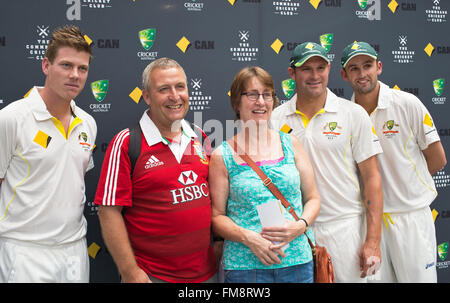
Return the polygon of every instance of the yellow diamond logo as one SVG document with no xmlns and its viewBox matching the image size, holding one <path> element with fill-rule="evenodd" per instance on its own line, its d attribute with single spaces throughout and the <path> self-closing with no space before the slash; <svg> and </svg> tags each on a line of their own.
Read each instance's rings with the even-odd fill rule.
<svg viewBox="0 0 450 303">
<path fill-rule="evenodd" d="M 137 104 L 138 104 L 142 95 L 142 91 L 137 86 L 129 95 L 130 98 Z"/>
<path fill-rule="evenodd" d="M 393 88 L 393 89 L 400 90 L 401 90 L 396 84 Z"/>
<path fill-rule="evenodd" d="M 285 124 L 281 127 L 280 131 L 281 131 L 288 134 L 293 131 L 292 130 L 292 129 L 289 125 Z"/>
<path fill-rule="evenodd" d="M 427 54 L 430 58 L 435 48 L 434 47 L 431 43 L 427 43 L 429 44 L 425 47 L 424 51 L 427 53 Z"/>
<path fill-rule="evenodd" d="M 395 0 L 393 0 L 389 3 L 388 8 L 393 12 L 391 13 L 395 13 L 396 10 L 399 5 L 398 4 Z"/>
<path fill-rule="evenodd" d="M 317 10 L 318 7 L 322 0 L 310 0 L 309 3 Z"/>
<path fill-rule="evenodd" d="M 179 49 L 185 53 L 187 49 L 191 43 L 190 42 L 187 38 L 183 36 L 178 42 L 177 44 L 176 44 Z"/>
<path fill-rule="evenodd" d="M 424 122 L 423 122 L 424 124 L 429 126 L 432 127 L 433 127 L 433 123 L 430 116 L 427 113 L 424 118 Z"/>
<path fill-rule="evenodd" d="M 311 50 L 314 48 L 314 45 L 311 43 L 309 43 L 304 47 Z"/>
<path fill-rule="evenodd" d="M 100 246 L 94 242 L 89 246 L 88 251 L 88 253 L 94 260 L 97 254 L 100 249 Z"/>
<path fill-rule="evenodd" d="M 40 130 L 39 130 L 35 137 L 33 141 L 34 142 L 40 145 L 44 148 L 47 148 L 51 140 L 51 137 L 45 133 Z"/>
<path fill-rule="evenodd" d="M 229 3 L 234 6 L 235 0 L 228 0 Z"/>
<path fill-rule="evenodd" d="M 86 42 L 90 45 L 92 42 L 92 40 L 86 35 L 84 35 L 84 38 Z"/>
<path fill-rule="evenodd" d="M 350 48 L 353 50 L 359 49 L 360 45 L 359 44 L 355 44 Z"/>
<path fill-rule="evenodd" d="M 432 215 L 435 222 L 437 217 L 439 213 L 439 212 L 434 209 L 433 208 Z"/>
<path fill-rule="evenodd" d="M 283 46 L 283 44 L 278 38 L 271 44 L 271 47 L 278 55 L 280 51 Z"/>
</svg>

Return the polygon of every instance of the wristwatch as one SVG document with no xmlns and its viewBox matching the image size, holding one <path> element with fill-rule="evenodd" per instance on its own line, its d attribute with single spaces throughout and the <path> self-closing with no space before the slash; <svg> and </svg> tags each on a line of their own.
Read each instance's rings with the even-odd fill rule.
<svg viewBox="0 0 450 303">
<path fill-rule="evenodd" d="M 306 219 L 300 217 L 299 220 L 302 220 L 305 224 L 306 225 L 305 232 L 308 230 L 309 225 L 307 221 L 306 220 Z"/>
</svg>

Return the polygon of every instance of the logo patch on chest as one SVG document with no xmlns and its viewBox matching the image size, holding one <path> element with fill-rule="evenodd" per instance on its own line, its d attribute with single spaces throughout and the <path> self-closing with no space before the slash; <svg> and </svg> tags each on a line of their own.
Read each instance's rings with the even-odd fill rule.
<svg viewBox="0 0 450 303">
<path fill-rule="evenodd" d="M 180 174 L 178 180 L 184 187 L 176 189 L 170 191 L 172 195 L 173 199 L 172 204 L 184 203 L 199 199 L 203 197 L 208 197 L 209 193 L 208 188 L 206 182 L 199 185 L 195 184 L 198 178 L 198 176 L 194 171 L 190 170 L 189 171 L 185 171 Z"/>
<path fill-rule="evenodd" d="M 322 134 L 323 133 L 329 140 L 333 140 L 336 138 L 341 135 L 342 127 L 336 122 L 329 122 L 324 125 Z"/>
<path fill-rule="evenodd" d="M 88 143 L 88 136 L 86 132 L 82 131 L 79 135 L 78 137 L 79 143 L 81 146 L 83 150 L 88 151 L 91 149 L 91 144 Z"/>
<path fill-rule="evenodd" d="M 164 163 L 165 162 L 161 161 L 153 155 L 151 155 L 147 161 L 145 165 L 145 169 L 148 169 L 162 165 L 164 165 Z"/>
<path fill-rule="evenodd" d="M 190 185 L 195 183 L 198 177 L 198 176 L 195 172 L 191 171 L 186 171 L 181 173 L 178 179 L 179 182 L 184 185 Z"/>
<path fill-rule="evenodd" d="M 399 124 L 395 123 L 395 121 L 393 120 L 388 120 L 383 124 L 383 128 L 382 131 L 386 138 L 391 138 L 395 136 L 399 133 L 398 128 L 399 130 Z"/>
</svg>

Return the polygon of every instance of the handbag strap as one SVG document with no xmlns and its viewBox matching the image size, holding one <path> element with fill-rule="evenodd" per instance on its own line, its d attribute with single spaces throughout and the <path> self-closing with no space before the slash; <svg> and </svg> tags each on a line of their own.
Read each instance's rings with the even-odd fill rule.
<svg viewBox="0 0 450 303">
<path fill-rule="evenodd" d="M 261 179 L 266 187 L 273 193 L 276 198 L 280 200 L 283 205 L 287 210 L 294 218 L 297 222 L 299 219 L 293 207 L 290 203 L 273 183 L 271 179 L 266 175 L 246 153 L 241 150 L 237 144 L 236 138 L 235 136 L 234 141 L 233 148 L 237 155 L 241 157 L 257 174 Z M 307 238 L 309 244 L 314 251 L 315 247 L 313 243 L 305 232 L 304 234 Z"/>
</svg>

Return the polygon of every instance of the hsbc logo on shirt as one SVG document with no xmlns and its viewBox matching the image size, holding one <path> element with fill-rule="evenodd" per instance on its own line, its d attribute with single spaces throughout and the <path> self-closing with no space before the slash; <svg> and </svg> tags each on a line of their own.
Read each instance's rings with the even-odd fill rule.
<svg viewBox="0 0 450 303">
<path fill-rule="evenodd" d="M 184 185 L 190 185 L 195 183 L 198 177 L 198 176 L 195 172 L 191 171 L 186 171 L 181 173 L 178 179 L 179 182 Z"/>
<path fill-rule="evenodd" d="M 185 186 L 181 188 L 175 189 L 170 191 L 173 197 L 173 204 L 177 204 L 182 203 L 189 202 L 193 200 L 197 200 L 203 197 L 208 197 L 209 193 L 206 182 L 199 185 L 195 185 L 197 180 L 198 176 L 195 172 L 191 170 L 192 171 L 184 171 L 179 175 L 178 182 Z"/>
</svg>

